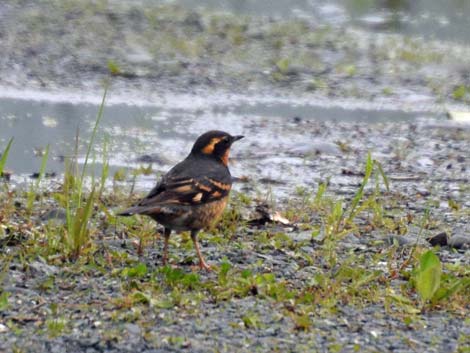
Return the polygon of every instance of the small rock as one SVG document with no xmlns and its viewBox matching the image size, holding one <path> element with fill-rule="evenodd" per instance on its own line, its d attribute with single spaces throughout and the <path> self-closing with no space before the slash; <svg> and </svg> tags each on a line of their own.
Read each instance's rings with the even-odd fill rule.
<svg viewBox="0 0 470 353">
<path fill-rule="evenodd" d="M 196 12 L 190 12 L 186 17 L 183 22 L 183 24 L 189 27 L 192 27 L 192 29 L 198 32 L 202 32 L 204 29 L 203 22 L 202 22 L 200 14 Z"/>
<path fill-rule="evenodd" d="M 425 188 L 422 187 L 418 187 L 416 190 L 417 194 L 423 197 L 426 197 L 431 195 L 430 191 Z"/>
<path fill-rule="evenodd" d="M 66 213 L 65 209 L 59 208 L 57 209 L 53 209 L 48 211 L 44 214 L 41 216 L 41 220 L 44 222 L 52 221 L 56 223 L 65 223 L 66 219 Z"/>
<path fill-rule="evenodd" d="M 85 347 L 91 347 L 98 346 L 100 342 L 100 338 L 97 334 L 93 333 L 91 333 L 90 337 L 82 337 L 80 340 L 80 346 Z"/>
<path fill-rule="evenodd" d="M 469 123 L 470 121 L 470 112 L 464 111 L 448 111 L 447 114 L 448 119 L 451 120 L 463 123 Z"/>
<path fill-rule="evenodd" d="M 11 176 L 13 173 L 12 171 L 4 169 L 2 173 L 0 174 L 0 178 L 2 178 L 6 180 L 6 181 L 10 181 L 11 180 Z"/>
<path fill-rule="evenodd" d="M 408 245 L 412 242 L 411 239 L 407 238 L 403 236 L 397 235 L 389 235 L 384 238 L 384 240 L 387 244 L 391 245 L 398 244 L 399 246 L 403 246 Z"/>
<path fill-rule="evenodd" d="M 289 152 L 295 155 L 303 155 L 318 154 L 333 155 L 338 156 L 343 154 L 341 150 L 337 144 L 317 139 L 318 140 L 314 140 L 298 144 L 294 147 L 289 150 Z"/>
<path fill-rule="evenodd" d="M 438 246 L 436 245 L 442 246 L 446 246 L 448 243 L 448 237 L 446 232 L 442 232 L 430 238 L 427 238 L 427 241 L 433 246 Z"/>
<path fill-rule="evenodd" d="M 0 333 L 4 333 L 9 331 L 9 328 L 6 326 L 2 324 L 0 324 Z"/>
<path fill-rule="evenodd" d="M 349 233 L 343 237 L 342 242 L 347 243 L 354 244 L 358 244 L 360 243 L 360 239 L 352 233 Z"/>
<path fill-rule="evenodd" d="M 281 180 L 269 178 L 267 177 L 265 177 L 258 180 L 259 182 L 264 184 L 281 185 L 285 185 L 286 183 L 286 182 Z"/>
<path fill-rule="evenodd" d="M 42 176 L 45 178 L 53 178 L 57 176 L 56 172 L 47 172 Z M 34 172 L 34 173 L 30 175 L 30 178 L 34 179 L 38 179 L 40 177 L 40 173 L 38 172 Z"/>
<path fill-rule="evenodd" d="M 310 241 L 312 238 L 312 231 L 301 231 L 299 232 L 295 232 L 289 235 L 295 241 Z"/>
<path fill-rule="evenodd" d="M 165 164 L 166 162 L 160 155 L 156 154 L 146 154 L 141 156 L 136 159 L 136 162 L 141 163 L 150 163 Z"/>
<path fill-rule="evenodd" d="M 421 157 L 416 160 L 416 164 L 421 167 L 423 168 L 421 169 L 427 169 L 433 166 L 434 166 L 434 162 L 431 158 L 427 157 Z"/>
<path fill-rule="evenodd" d="M 140 335 L 141 331 L 141 329 L 138 325 L 130 323 L 128 324 L 126 324 L 126 328 L 129 334 L 134 335 Z"/>
<path fill-rule="evenodd" d="M 34 261 L 29 264 L 29 267 L 35 271 L 40 274 L 43 274 L 47 276 L 50 276 L 58 273 L 58 269 L 56 266 L 52 266 L 42 262 L 38 261 Z"/>
<path fill-rule="evenodd" d="M 364 172 L 360 171 L 355 171 L 348 169 L 342 168 L 341 170 L 341 174 L 347 176 L 353 176 L 364 177 Z"/>
<path fill-rule="evenodd" d="M 458 249 L 470 249 L 470 237 L 461 235 L 455 235 L 457 236 L 453 236 L 449 239 L 448 244 L 450 247 Z"/>
</svg>

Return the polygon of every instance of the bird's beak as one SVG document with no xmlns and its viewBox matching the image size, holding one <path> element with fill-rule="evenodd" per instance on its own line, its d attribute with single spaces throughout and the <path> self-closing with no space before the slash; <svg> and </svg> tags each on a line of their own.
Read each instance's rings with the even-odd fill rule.
<svg viewBox="0 0 470 353">
<path fill-rule="evenodd" d="M 241 139 L 245 137 L 242 135 L 238 135 L 236 136 L 232 136 L 232 143 Z"/>
</svg>

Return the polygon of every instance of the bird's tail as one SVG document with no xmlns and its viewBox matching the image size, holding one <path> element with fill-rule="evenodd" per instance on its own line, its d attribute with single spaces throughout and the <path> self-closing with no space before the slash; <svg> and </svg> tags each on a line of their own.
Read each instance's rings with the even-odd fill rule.
<svg viewBox="0 0 470 353">
<path fill-rule="evenodd" d="M 117 216 L 131 216 L 135 214 L 134 210 L 133 212 L 133 208 L 134 207 L 130 208 L 124 210 L 117 213 Z"/>
<path fill-rule="evenodd" d="M 151 213 L 158 213 L 159 209 L 158 207 L 152 206 L 134 206 L 117 213 L 118 216 L 131 216 L 139 214 L 144 215 Z"/>
</svg>

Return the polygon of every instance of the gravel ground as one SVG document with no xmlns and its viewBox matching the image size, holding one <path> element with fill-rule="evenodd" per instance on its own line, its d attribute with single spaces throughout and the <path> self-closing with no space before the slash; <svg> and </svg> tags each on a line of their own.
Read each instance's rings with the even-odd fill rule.
<svg viewBox="0 0 470 353">
<path fill-rule="evenodd" d="M 387 275 L 387 261 L 380 255 L 392 250 L 397 264 L 406 258 L 416 243 L 423 249 L 430 248 L 426 238 L 445 232 L 447 237 L 459 240 L 458 246 L 443 246 L 437 252 L 445 270 L 467 276 L 470 263 L 468 212 L 470 204 L 469 193 L 469 129 L 444 122 L 428 122 L 390 124 L 323 123 L 296 120 L 285 133 L 310 134 L 321 129 L 342 141 L 350 141 L 342 154 L 321 152 L 289 158 L 303 158 L 305 168 L 319 172 L 318 178 L 330 178 L 329 195 L 349 202 L 361 179 L 364 151 L 372 150 L 390 178 L 392 192 L 382 195 L 387 217 L 395 220 L 408 219 L 401 229 L 369 228 L 366 214 L 358 218 L 363 225 L 334 244 L 335 263 L 331 265 L 327 257 L 327 244 L 321 241 L 322 234 L 312 239 L 312 230 L 304 226 L 320 227 L 320 216 L 307 211 L 308 221 L 302 220 L 302 199 L 295 192 L 277 204 L 280 210 L 295 209 L 298 216 L 293 224 L 264 223 L 253 209 L 259 202 L 240 208 L 241 216 L 233 230 L 221 230 L 226 236 L 206 234 L 202 236 L 203 252 L 212 264 L 229 263 L 228 278 L 224 280 L 221 270 L 196 274 L 191 271 L 194 255 L 188 238 L 172 237 L 171 258 L 178 270 L 160 268 L 161 241 L 145 243 L 142 256 L 138 254 L 135 236 L 115 237 L 131 232 L 130 226 L 121 223 L 110 225 L 97 220 L 93 251 L 77 263 L 60 262 L 55 255 L 46 260 L 27 248 L 32 244 L 27 232 L 22 233 L 24 246 L 3 246 L 2 289 L 9 293 L 8 304 L 1 312 L 0 349 L 9 352 L 124 352 L 129 351 L 158 352 L 162 351 L 222 352 L 320 351 L 335 352 L 364 351 L 368 352 L 453 351 L 465 352 L 469 345 L 470 330 L 468 298 L 452 298 L 448 304 L 422 310 L 406 276 L 372 283 L 362 294 L 350 292 L 354 277 L 342 282 L 337 277 L 352 265 L 378 276 Z M 252 190 L 265 187 L 248 176 L 249 183 L 237 184 L 237 189 L 249 195 L 257 194 Z M 310 184 L 286 183 L 277 186 L 280 192 L 301 184 L 315 192 L 319 180 L 314 176 Z M 420 223 L 427 208 L 430 213 L 430 225 L 421 233 Z M 247 175 L 256 175 L 257 171 L 245 150 Z M 309 291 L 315 304 L 305 306 L 304 296 Z M 60 212 L 41 217 L 61 219 Z M 33 217 L 30 221 L 41 229 L 40 220 Z M 143 264 L 145 268 L 140 274 L 131 272 Z M 307 306 L 307 324 L 300 320 Z M 324 288 L 322 279 L 334 281 Z M 357 140 L 353 135 L 360 132 L 365 137 Z"/>
</svg>

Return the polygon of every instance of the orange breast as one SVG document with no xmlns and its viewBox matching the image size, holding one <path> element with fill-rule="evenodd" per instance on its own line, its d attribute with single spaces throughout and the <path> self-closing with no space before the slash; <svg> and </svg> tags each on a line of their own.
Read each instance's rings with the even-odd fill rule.
<svg viewBox="0 0 470 353">
<path fill-rule="evenodd" d="M 193 209 L 193 213 L 192 217 L 191 226 L 192 229 L 198 229 L 207 228 L 211 226 L 218 221 L 224 210 L 226 206 L 228 201 L 228 197 L 202 205 L 199 206 Z"/>
<path fill-rule="evenodd" d="M 148 215 L 152 217 L 156 221 L 161 224 L 176 231 L 197 230 L 210 227 L 220 218 L 228 202 L 228 197 L 215 201 L 195 206 L 179 205 L 170 205 L 165 207 L 167 211 L 156 212 Z"/>
</svg>

